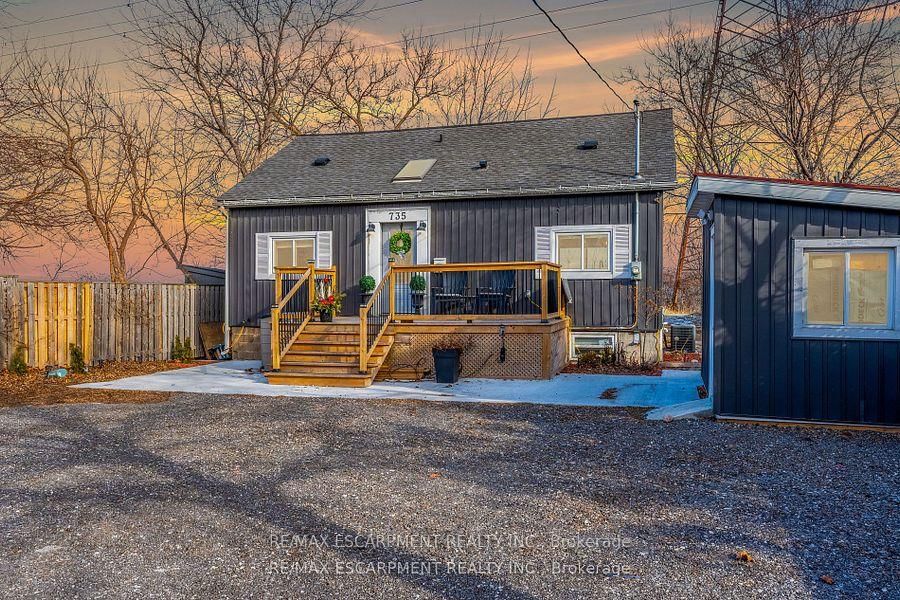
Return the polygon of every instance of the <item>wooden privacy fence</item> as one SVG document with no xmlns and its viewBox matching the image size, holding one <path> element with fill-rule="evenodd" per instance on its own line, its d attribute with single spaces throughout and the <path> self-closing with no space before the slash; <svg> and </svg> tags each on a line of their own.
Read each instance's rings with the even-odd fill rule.
<svg viewBox="0 0 900 600">
<path fill-rule="evenodd" d="M 67 365 L 69 361 L 69 348 L 71 343 L 81 348 L 89 364 L 110 360 L 162 360 L 170 358 L 172 345 L 176 337 L 189 341 L 197 356 L 202 355 L 203 347 L 200 336 L 200 323 L 224 321 L 224 287 L 187 284 L 144 284 L 23 282 L 13 277 L 2 277 L 0 281 L 0 362 L 5 366 L 18 345 L 26 349 L 28 366 Z"/>
</svg>

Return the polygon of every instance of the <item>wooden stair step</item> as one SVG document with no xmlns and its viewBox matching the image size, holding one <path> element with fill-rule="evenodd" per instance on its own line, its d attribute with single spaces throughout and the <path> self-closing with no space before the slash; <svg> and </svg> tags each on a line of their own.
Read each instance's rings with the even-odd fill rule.
<svg viewBox="0 0 900 600">
<path fill-rule="evenodd" d="M 359 369 L 358 362 L 316 362 L 294 361 L 281 361 L 281 371 L 311 374 L 330 373 L 350 373 L 359 374 Z M 379 366 L 378 362 L 370 360 L 367 366 L 371 369 Z"/>
<path fill-rule="evenodd" d="M 367 373 L 302 373 L 283 371 L 266 373 L 267 380 L 273 384 L 298 385 L 333 387 L 368 387 L 374 379 L 375 373 L 374 369 L 370 369 Z"/>
<path fill-rule="evenodd" d="M 296 341 L 336 341 L 359 344 L 359 334 L 358 332 L 354 334 L 350 333 L 318 332 L 311 332 L 303 331 L 297 339 Z"/>
<path fill-rule="evenodd" d="M 360 325 L 351 323 L 329 323 L 309 322 L 303 331 L 314 333 L 337 333 L 358 334 L 360 329 Z"/>
</svg>

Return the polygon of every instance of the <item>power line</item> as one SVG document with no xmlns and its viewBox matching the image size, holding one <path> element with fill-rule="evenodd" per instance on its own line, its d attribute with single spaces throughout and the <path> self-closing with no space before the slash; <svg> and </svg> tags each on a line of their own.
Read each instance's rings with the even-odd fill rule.
<svg viewBox="0 0 900 600">
<path fill-rule="evenodd" d="M 22 54 L 26 52 L 35 52 L 54 49 L 62 47 L 68 47 L 73 45 L 106 39 L 121 37 L 128 39 L 128 34 L 141 31 L 140 27 L 136 27 L 128 30 L 95 36 L 87 38 L 54 44 L 33 48 L 28 48 L 18 51 L 0 55 L 0 58 L 5 58 Z M 398 3 L 381 7 L 377 7 L 361 12 L 359 16 L 365 16 L 371 13 L 391 9 L 398 8 L 422 2 L 425 0 L 407 0 Z M 132 21 L 127 20 L 111 24 L 94 26 L 86 28 L 80 30 L 94 29 L 101 27 L 110 27 L 126 23 L 131 23 Z M 182 10 L 166 15 L 171 18 L 179 14 L 184 14 L 189 11 Z M 215 16 L 225 14 L 226 10 L 211 13 L 207 16 Z M 79 30 L 73 30 L 69 32 L 61 32 L 53 35 L 63 35 L 67 33 L 71 33 Z M 18 42 L 27 40 L 23 39 Z"/>
<path fill-rule="evenodd" d="M 567 27 L 562 30 L 571 31 L 595 27 L 659 14 L 672 12 L 713 3 L 719 0 L 704 0 L 684 5 L 651 11 Z M 135 59 L 126 58 L 73 67 L 60 72 L 64 73 L 130 62 Z M 504 39 L 501 43 L 507 43 L 540 37 L 557 33 L 555 29 L 534 33 Z M 479 48 L 495 42 L 485 42 L 466 46 L 438 51 L 437 54 L 445 54 L 462 50 Z M 141 91 L 143 88 L 131 88 L 133 89 L 120 90 L 119 93 Z M 437 32 L 418 38 L 422 39 L 432 36 L 441 35 L 445 32 Z M 399 64 L 403 59 L 389 61 L 389 64 Z M 365 48 L 379 47 L 379 45 L 364 47 Z M 469 28 L 477 28 L 479 25 L 474 25 Z M 487 26 L 491 23 L 480 25 Z"/>
<path fill-rule="evenodd" d="M 541 11 L 474 25 L 463 26 L 452 29 L 422 35 L 408 39 L 413 41 L 446 35 L 484 27 L 509 23 L 542 15 Z M 121 36 L 127 38 L 127 34 L 140 32 L 140 28 L 133 28 L 128 30 L 46 46 L 26 49 L 31 52 L 46 50 Z M 101 28 L 133 23 L 132 19 L 113 23 L 97 25 L 35 37 L 29 39 L 41 39 Z M 593 0 L 574 5 L 553 9 L 547 12 L 554 13 L 568 11 L 606 3 L 612 0 Z M 363 14 L 396 8 L 423 1 L 424 0 L 410 0 L 396 4 L 374 8 L 361 14 Z M 364 46 L 359 50 L 374 49 L 399 44 L 404 40 L 395 40 L 387 42 Z M 23 53 L 27 50 L 21 50 L 0 55 L 0 59 Z M 177 11 L 166 16 L 172 17 L 189 11 Z M 10 43 L 14 44 L 28 41 L 28 38 L 22 38 Z M 223 14 L 228 11 L 222 10 L 208 15 L 213 16 Z"/>
<path fill-rule="evenodd" d="M 559 33 L 563 38 L 576 53 L 594 73 L 600 80 L 613 94 L 617 98 L 627 107 L 630 105 L 622 97 L 609 83 L 591 63 L 581 52 L 579 49 L 556 23 L 548 12 L 539 4 L 537 0 L 532 0 L 535 6 L 541 11 L 551 24 Z"/>
<path fill-rule="evenodd" d="M 0 27 L 3 30 L 9 30 L 38 24 L 66 19 L 78 16 L 82 16 L 94 14 L 122 8 L 129 8 L 137 4 L 148 2 L 150 0 L 133 0 L 126 3 L 113 6 L 94 9 L 71 13 L 64 15 L 53 17 L 47 17 L 28 22 Z"/>
</svg>

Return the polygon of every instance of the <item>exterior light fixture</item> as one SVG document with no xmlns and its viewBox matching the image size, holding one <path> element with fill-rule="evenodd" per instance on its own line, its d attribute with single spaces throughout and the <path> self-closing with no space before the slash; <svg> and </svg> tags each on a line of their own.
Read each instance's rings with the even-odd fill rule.
<svg viewBox="0 0 900 600">
<path fill-rule="evenodd" d="M 374 233 L 376 230 L 376 226 L 374 222 L 369 222 L 367 225 L 366 229 L 366 233 Z"/>
<path fill-rule="evenodd" d="M 422 220 L 418 222 L 417 227 L 417 231 L 424 231 L 427 229 L 427 225 L 426 221 Z"/>
</svg>

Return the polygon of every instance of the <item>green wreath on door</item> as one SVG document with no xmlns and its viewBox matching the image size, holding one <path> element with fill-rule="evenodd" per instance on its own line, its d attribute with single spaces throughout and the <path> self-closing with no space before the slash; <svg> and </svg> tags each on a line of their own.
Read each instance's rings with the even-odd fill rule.
<svg viewBox="0 0 900 600">
<path fill-rule="evenodd" d="M 391 253 L 401 256 L 405 256 L 411 249 L 412 239 L 409 233 L 405 231 L 396 231 L 389 239 L 389 249 Z"/>
</svg>

